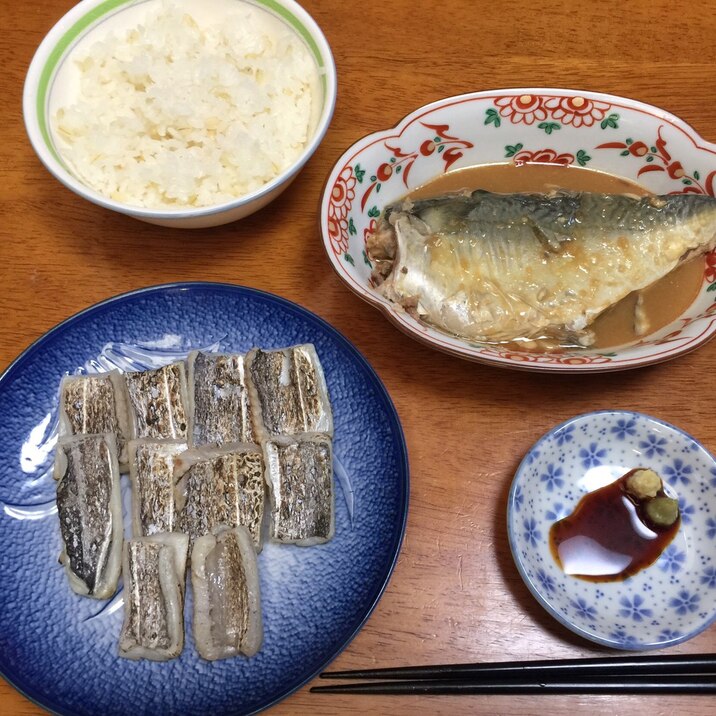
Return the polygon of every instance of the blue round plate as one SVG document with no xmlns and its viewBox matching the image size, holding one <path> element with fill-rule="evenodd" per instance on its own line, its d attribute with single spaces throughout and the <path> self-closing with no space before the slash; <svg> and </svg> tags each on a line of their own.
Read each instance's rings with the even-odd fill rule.
<svg viewBox="0 0 716 716">
<path fill-rule="evenodd" d="M 673 426 L 650 416 L 628 411 L 599 411 L 578 416 L 554 428 L 532 447 L 519 467 L 509 493 L 507 518 L 510 547 L 520 573 L 533 595 L 550 614 L 577 634 L 605 646 L 629 650 L 652 649 L 674 645 L 694 636 L 716 621 L 716 460 L 692 437 Z M 549 544 L 550 525 L 571 513 L 585 494 L 612 482 L 637 467 L 650 467 L 660 475 L 668 492 L 679 500 L 682 521 L 678 532 L 656 562 L 624 581 L 596 583 L 565 574 L 552 556 Z"/>
<path fill-rule="evenodd" d="M 0 585 L 0 675 L 45 708 L 64 714 L 246 714 L 265 708 L 290 694 L 321 671 L 354 637 L 379 600 L 394 566 L 404 532 L 408 503 L 408 468 L 406 448 L 399 420 L 388 394 L 370 365 L 346 339 L 319 317 L 288 301 L 256 290 L 224 284 L 194 283 L 159 286 L 125 294 L 91 307 L 55 327 L 23 353 L 0 378 Z M 187 605 L 187 639 L 183 655 L 170 663 L 133 662 L 117 657 L 118 637 L 123 616 L 121 593 L 103 603 L 72 594 L 57 558 L 61 548 L 51 469 L 56 431 L 57 392 L 62 374 L 114 367 L 139 369 L 179 359 L 196 347 L 242 353 L 254 346 L 275 348 L 306 342 L 314 343 L 322 363 L 332 401 L 335 425 L 336 529 L 333 541 L 312 548 L 267 544 L 259 558 L 265 643 L 252 659 L 235 658 L 211 663 L 200 659 L 192 643 L 189 599 Z"/>
</svg>

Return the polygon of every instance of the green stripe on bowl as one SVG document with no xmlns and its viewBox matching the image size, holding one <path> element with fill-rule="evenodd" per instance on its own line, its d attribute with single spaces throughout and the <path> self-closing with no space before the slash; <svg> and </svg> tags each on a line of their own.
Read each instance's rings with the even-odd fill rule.
<svg viewBox="0 0 716 716">
<path fill-rule="evenodd" d="M 41 135 L 49 151 L 55 159 L 67 170 L 67 167 L 54 148 L 47 121 L 47 111 L 49 89 L 57 67 L 68 48 L 85 30 L 99 19 L 124 5 L 139 4 L 148 0 L 107 0 L 83 16 L 62 36 L 49 54 L 40 76 L 36 105 L 37 119 Z M 325 72 L 325 65 L 317 44 L 310 33 L 297 17 L 275 0 L 251 0 L 253 4 L 260 5 L 278 15 L 292 27 L 308 46 L 318 65 L 324 98 L 327 91 Z"/>
<path fill-rule="evenodd" d="M 59 63 L 67 49 L 78 37 L 86 29 L 104 15 L 125 4 L 136 2 L 136 0 L 106 0 L 78 20 L 60 39 L 50 53 L 41 73 L 38 85 L 38 91 L 36 109 L 39 128 L 44 141 L 48 149 L 55 159 L 66 169 L 67 168 L 55 150 L 49 131 L 47 120 L 47 108 L 49 88 L 53 77 Z"/>
<path fill-rule="evenodd" d="M 304 40 L 313 54 L 319 69 L 324 69 L 324 63 L 318 46 L 312 36 L 299 19 L 294 16 L 291 11 L 284 7 L 274 0 L 253 0 L 255 4 L 262 5 L 284 19 Z"/>
<path fill-rule="evenodd" d="M 324 101 L 327 93 L 327 82 L 325 74 L 325 65 L 319 48 L 313 37 L 297 17 L 292 14 L 290 10 L 282 6 L 275 0 L 252 0 L 257 4 L 261 5 L 277 14 L 289 24 L 306 43 L 313 54 L 318 67 Z"/>
</svg>

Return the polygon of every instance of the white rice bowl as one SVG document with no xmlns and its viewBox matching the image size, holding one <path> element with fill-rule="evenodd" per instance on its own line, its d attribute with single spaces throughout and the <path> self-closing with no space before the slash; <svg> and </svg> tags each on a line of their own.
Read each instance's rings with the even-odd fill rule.
<svg viewBox="0 0 716 716">
<path fill-rule="evenodd" d="M 110 199 L 144 207 L 209 206 L 225 202 L 260 188 L 290 166 L 303 151 L 313 128 L 313 98 L 317 93 L 318 69 L 306 46 L 281 20 L 248 3 L 235 2 L 220 22 L 203 21 L 180 2 L 161 2 L 138 27 L 119 33 L 112 33 L 69 59 L 79 69 L 79 87 L 73 102 L 59 107 L 52 117 L 52 129 L 61 155 L 81 180 Z"/>
<path fill-rule="evenodd" d="M 38 48 L 28 70 L 23 95 L 23 116 L 32 146 L 47 169 L 66 187 L 90 202 L 146 222 L 179 228 L 203 228 L 236 221 L 264 207 L 291 184 L 323 139 L 333 116 L 337 87 L 335 66 L 329 44 L 313 18 L 293 0 L 81 0 L 54 25 Z"/>
</svg>

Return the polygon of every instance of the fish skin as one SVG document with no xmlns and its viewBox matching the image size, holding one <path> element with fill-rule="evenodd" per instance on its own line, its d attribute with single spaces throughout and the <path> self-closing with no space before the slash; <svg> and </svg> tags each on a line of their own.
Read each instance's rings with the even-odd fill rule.
<svg viewBox="0 0 716 716">
<path fill-rule="evenodd" d="M 191 565 L 191 578 L 194 597 L 193 604 L 193 634 L 196 648 L 202 659 L 213 660 L 222 659 L 239 655 L 251 656 L 257 653 L 263 640 L 263 628 L 257 558 L 249 531 L 241 525 L 230 529 L 221 524 L 211 532 L 198 538 L 195 543 Z"/>
<path fill-rule="evenodd" d="M 197 351 L 191 353 L 188 359 L 189 371 L 189 402 L 191 406 L 190 432 L 194 446 L 213 445 L 221 445 L 227 443 L 255 443 L 251 409 L 246 381 L 244 356 L 240 354 L 216 354 Z"/>
<path fill-rule="evenodd" d="M 187 397 L 187 382 L 185 368 L 183 362 L 177 362 L 152 370 L 128 372 L 124 374 L 133 431 L 132 436 L 135 440 L 140 438 L 186 440 L 188 436 Z"/>
<path fill-rule="evenodd" d="M 225 525 L 230 526 L 244 525 L 252 536 L 255 549 L 260 552 L 262 547 L 261 536 L 261 528 L 264 512 L 265 488 L 264 474 L 265 470 L 263 454 L 257 445 L 255 449 L 232 452 L 231 456 L 214 462 L 214 470 L 219 482 L 225 485 L 224 502 L 226 512 Z"/>
<path fill-rule="evenodd" d="M 176 529 L 189 535 L 193 546 L 196 539 L 211 532 L 220 525 L 233 526 L 244 525 L 253 538 L 255 550 L 260 553 L 262 546 L 261 526 L 263 519 L 265 491 L 263 452 L 259 446 L 248 444 L 231 444 L 216 448 L 196 448 L 180 455 L 175 461 L 174 476 L 176 481 L 175 502 L 177 510 Z"/>
<path fill-rule="evenodd" d="M 181 654 L 184 644 L 184 625 L 183 614 L 186 564 L 189 540 L 187 535 L 174 533 L 157 533 L 147 537 L 129 540 L 125 544 L 123 562 L 124 602 L 124 618 L 119 641 L 119 655 L 124 658 L 163 661 L 175 658 Z"/>
<path fill-rule="evenodd" d="M 167 609 L 163 599 L 158 567 L 160 553 L 163 549 L 162 545 L 155 543 L 146 544 L 138 540 L 133 540 L 126 543 L 128 571 L 123 574 L 128 583 L 125 599 L 128 606 L 123 632 L 126 641 L 141 645 L 151 649 L 167 649 L 171 642 L 167 617 Z"/>
<path fill-rule="evenodd" d="M 176 502 L 178 508 L 177 521 L 177 529 L 189 535 L 192 543 L 198 537 L 210 531 L 217 524 L 221 523 L 225 518 L 224 497 L 223 499 L 224 486 L 215 484 L 213 472 L 210 461 L 204 461 L 190 466 L 181 476 L 177 483 L 178 494 Z"/>
<path fill-rule="evenodd" d="M 335 526 L 333 480 L 332 441 L 323 435 L 298 435 L 300 436 L 276 438 L 264 444 L 271 509 L 271 539 L 275 542 L 296 544 L 300 546 L 310 546 L 328 541 L 333 537 Z"/>
<path fill-rule="evenodd" d="M 72 375 L 66 375 L 61 382 L 59 406 L 59 435 L 61 439 L 73 435 L 112 434 L 116 437 L 120 468 L 126 467 L 127 456 L 126 449 L 127 436 L 130 430 L 126 404 L 126 391 L 123 378 L 118 370 L 103 373 Z"/>
<path fill-rule="evenodd" d="M 108 375 L 86 375 L 67 377 L 63 379 L 62 386 L 61 409 L 66 421 L 68 435 L 114 433 L 118 431 L 118 422 L 116 414 L 114 387 Z"/>
<path fill-rule="evenodd" d="M 83 435 L 60 441 L 57 448 L 56 467 L 57 476 L 56 499 L 63 545 L 60 561 L 64 565 L 71 588 L 77 593 L 99 599 L 106 599 L 115 592 L 121 567 L 122 535 L 122 519 L 119 469 L 113 435 Z"/>
<path fill-rule="evenodd" d="M 238 542 L 234 533 L 228 533 L 223 540 L 217 540 L 217 546 L 207 555 L 206 564 L 207 572 L 214 577 L 209 579 L 209 600 L 212 605 L 222 604 L 224 608 L 212 608 L 213 622 L 211 626 L 211 635 L 214 643 L 224 647 L 234 644 L 240 644 L 244 638 L 249 626 L 248 589 L 245 571 Z"/>
<path fill-rule="evenodd" d="M 634 290 L 644 289 L 676 267 L 685 257 L 708 252 L 716 246 L 716 198 L 692 194 L 640 197 L 628 195 L 560 192 L 555 194 L 497 194 L 477 190 L 469 194 L 452 194 L 425 200 L 399 202 L 386 208 L 368 248 L 373 244 L 380 260 L 391 259 L 393 268 L 377 289 L 386 297 L 441 331 L 479 344 L 549 337 L 588 346 L 594 339 L 588 327 L 598 315 Z"/>
<path fill-rule="evenodd" d="M 308 432 L 320 433 L 332 436 L 333 432 L 332 411 L 324 373 L 315 348 L 312 344 L 302 344 L 283 349 L 266 351 L 256 348 L 247 353 L 246 362 L 255 433 L 261 441 L 282 435 L 292 435 Z"/>
<path fill-rule="evenodd" d="M 132 489 L 132 512 L 133 536 L 137 538 L 157 533 L 171 532 L 175 529 L 177 514 L 175 503 L 174 465 L 179 455 L 187 449 L 187 444 L 180 441 L 160 441 L 138 440 L 129 442 L 129 466 Z"/>
</svg>

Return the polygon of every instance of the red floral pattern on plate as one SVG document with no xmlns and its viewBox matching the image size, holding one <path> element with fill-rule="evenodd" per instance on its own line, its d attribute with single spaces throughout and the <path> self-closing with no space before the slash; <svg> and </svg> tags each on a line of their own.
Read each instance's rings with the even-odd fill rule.
<svg viewBox="0 0 716 716">
<path fill-rule="evenodd" d="M 710 285 L 716 281 L 716 251 L 712 251 L 706 255 L 706 265 L 704 278 Z"/>
<path fill-rule="evenodd" d="M 689 193 L 698 194 L 715 195 L 716 170 L 710 171 L 702 185 L 700 174 L 696 171 L 688 175 L 681 162 L 673 158 L 667 147 L 667 142 L 662 135 L 663 125 L 658 128 L 656 137 L 653 144 L 640 140 L 635 141 L 629 137 L 623 141 L 608 142 L 598 145 L 595 149 L 621 149 L 621 156 L 643 158 L 645 163 L 637 172 L 637 177 L 653 172 L 664 172 L 670 179 L 681 182 L 682 186 L 679 190 L 675 190 L 669 193 L 676 194 L 685 194 Z"/>
<path fill-rule="evenodd" d="M 363 193 L 360 200 L 360 212 L 365 211 L 368 200 L 374 191 L 379 192 L 383 183 L 402 173 L 403 184 L 408 187 L 408 177 L 411 169 L 418 159 L 425 158 L 437 153 L 441 156 L 444 172 L 447 172 L 454 163 L 463 156 L 463 151 L 474 147 L 472 143 L 449 134 L 450 127 L 446 124 L 429 124 L 420 122 L 421 125 L 431 132 L 429 138 L 422 140 L 418 149 L 414 151 L 406 151 L 385 141 L 384 146 L 393 156 L 386 162 L 382 162 L 370 178 L 368 187 Z M 338 176 L 331 190 L 327 216 L 327 231 L 333 253 L 352 262 L 352 258 L 348 252 L 350 234 L 356 232 L 349 215 L 353 207 L 356 183 L 363 181 L 366 172 L 358 166 L 345 166 Z M 376 223 L 372 218 L 369 228 L 364 228 L 364 244 L 367 235 L 374 230 Z M 368 212 L 369 216 L 377 215 L 377 209 L 373 208 Z"/>
<path fill-rule="evenodd" d="M 586 355 L 570 353 L 532 353 L 488 347 L 480 351 L 480 354 L 484 356 L 490 356 L 517 363 L 533 363 L 557 365 L 583 365 L 604 364 L 612 361 L 612 356 L 603 354 L 591 355 Z"/>
<path fill-rule="evenodd" d="M 368 238 L 368 237 L 374 233 L 377 227 L 377 221 L 372 218 L 369 224 L 364 230 L 363 235 L 364 245 Z"/>
<path fill-rule="evenodd" d="M 580 96 L 574 97 L 555 97 L 547 98 L 544 103 L 545 107 L 550 110 L 552 118 L 560 121 L 566 125 L 571 125 L 577 128 L 584 126 L 591 127 L 595 122 L 603 120 L 611 106 L 607 103 L 588 99 Z"/>
<path fill-rule="evenodd" d="M 356 178 L 351 167 L 347 166 L 340 173 L 331 190 L 327 221 L 328 227 L 328 232 L 332 248 L 336 255 L 341 255 L 348 250 L 348 225 L 347 218 L 352 206 L 355 195 Z"/>
<path fill-rule="evenodd" d="M 500 97 L 495 100 L 495 104 L 499 109 L 500 116 L 507 118 L 514 124 L 524 123 L 531 126 L 535 121 L 544 121 L 547 117 L 547 113 L 544 106 L 544 98 L 536 95 L 526 94 L 518 96 L 512 96 Z"/>
<path fill-rule="evenodd" d="M 384 144 L 385 148 L 391 152 L 392 156 L 389 161 L 381 163 L 376 170 L 375 174 L 370 177 L 370 184 L 362 196 L 360 206 L 362 212 L 365 208 L 369 198 L 374 191 L 379 192 L 383 183 L 402 172 L 402 180 L 405 187 L 409 187 L 408 180 L 412 168 L 416 161 L 422 157 L 426 158 L 436 153 L 440 155 L 443 162 L 443 172 L 447 172 L 452 165 L 463 156 L 463 150 L 471 149 L 474 145 L 470 142 L 448 134 L 450 127 L 445 124 L 429 124 L 421 122 L 420 124 L 431 132 L 430 137 L 422 141 L 418 149 L 408 150 L 389 144 L 387 140 Z"/>
<path fill-rule="evenodd" d="M 566 166 L 573 164 L 575 160 L 575 156 L 569 153 L 559 153 L 552 149 L 543 149 L 534 151 L 524 150 L 517 152 L 514 156 L 513 161 L 515 165 L 521 165 L 527 163 L 545 163 L 556 164 Z"/>
</svg>

